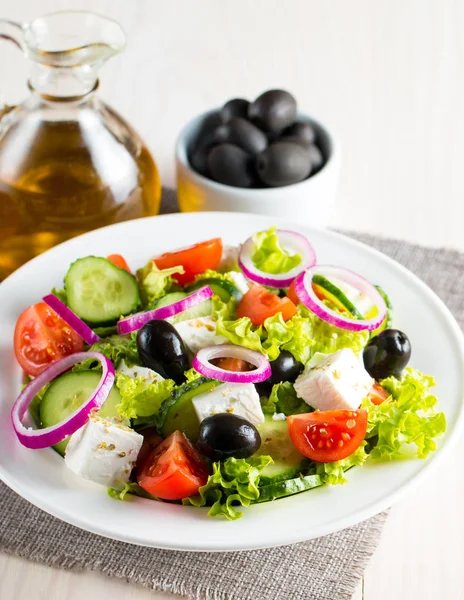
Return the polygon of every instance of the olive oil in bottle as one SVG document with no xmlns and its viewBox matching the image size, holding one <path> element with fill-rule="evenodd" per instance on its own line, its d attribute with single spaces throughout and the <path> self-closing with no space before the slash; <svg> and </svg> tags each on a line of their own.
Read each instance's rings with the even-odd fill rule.
<svg viewBox="0 0 464 600">
<path fill-rule="evenodd" d="M 0 280 L 34 256 L 65 240 L 90 230 L 124 220 L 157 214 L 160 202 L 161 186 L 156 166 L 149 151 L 132 128 L 94 94 L 98 86 L 97 71 L 103 62 L 122 49 L 125 40 L 122 31 L 117 23 L 90 13 L 66 12 L 49 15 L 35 21 L 26 28 L 0 20 L 0 36 L 14 40 L 32 62 L 29 97 L 17 107 L 0 110 Z M 114 252 L 118 251 L 116 238 Z"/>
</svg>

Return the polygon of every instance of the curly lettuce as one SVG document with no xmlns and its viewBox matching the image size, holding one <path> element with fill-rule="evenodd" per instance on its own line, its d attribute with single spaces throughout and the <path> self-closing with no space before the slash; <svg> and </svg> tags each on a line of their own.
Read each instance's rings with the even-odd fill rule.
<svg viewBox="0 0 464 600">
<path fill-rule="evenodd" d="M 290 351 L 298 361 L 304 364 L 317 352 L 328 353 L 333 353 L 343 348 L 350 348 L 357 354 L 361 353 L 369 339 L 368 331 L 354 332 L 347 331 L 328 324 L 302 305 L 298 305 L 297 312 L 292 318 L 285 322 L 280 313 L 266 319 L 263 326 L 257 327 L 253 326 L 249 317 L 236 318 L 234 301 L 226 304 L 222 302 L 217 298 L 213 298 L 213 315 L 217 322 L 217 333 L 228 339 L 231 343 L 243 346 L 266 354 L 270 360 L 275 360 L 280 353 L 281 349 Z"/>
<path fill-rule="evenodd" d="M 251 257 L 253 263 L 258 269 L 267 273 L 274 274 L 286 273 L 300 264 L 302 260 L 301 254 L 290 254 L 284 249 L 280 245 L 276 227 L 275 226 L 266 231 L 254 233 L 253 238 L 254 250 Z"/>
<path fill-rule="evenodd" d="M 321 463 L 314 463 L 314 472 L 320 476 L 322 484 L 336 485 L 348 483 L 345 475 L 346 471 L 355 466 L 362 466 L 369 456 L 365 451 L 366 444 L 364 441 L 363 444 L 352 454 L 346 458 L 335 462 Z"/>
<path fill-rule="evenodd" d="M 235 286 L 236 285 L 232 276 L 231 278 L 230 272 L 221 272 L 209 269 L 208 269 L 200 274 L 196 275 L 194 282 L 195 283 L 202 281 L 206 279 L 214 279 L 218 280 L 225 281 Z"/>
<path fill-rule="evenodd" d="M 152 416 L 157 414 L 163 401 L 169 397 L 175 386 L 175 382 L 169 379 L 165 379 L 148 384 L 144 378 L 132 378 L 119 372 L 116 377 L 116 384 L 119 389 L 122 400 L 116 407 L 119 415 L 124 418 L 133 419 Z"/>
<path fill-rule="evenodd" d="M 412 455 L 422 459 L 426 458 L 428 454 L 436 449 L 436 439 L 446 431 L 446 419 L 443 412 L 435 412 L 434 408 L 438 399 L 429 391 L 435 384 L 434 378 L 423 374 L 416 370 L 408 368 L 401 379 L 390 377 L 381 381 L 381 385 L 391 394 L 392 399 L 375 406 L 368 398 L 363 401 L 363 407 L 368 410 L 368 430 L 366 438 L 372 445 L 370 455 L 373 459 L 384 460 L 391 460 L 404 458 Z"/>
<path fill-rule="evenodd" d="M 124 359 L 126 365 L 130 367 L 136 365 L 141 367 L 141 362 L 138 353 L 135 336 L 126 336 L 112 335 L 101 340 L 90 347 L 88 351 L 98 352 L 104 355 L 112 362 L 116 369 Z M 79 371 L 84 370 L 101 370 L 101 364 L 93 358 L 89 358 L 74 367 L 73 370 Z"/>
<path fill-rule="evenodd" d="M 223 516 L 231 521 L 242 517 L 243 513 L 235 507 L 240 506 L 248 506 L 258 500 L 260 494 L 259 485 L 261 474 L 264 468 L 273 462 L 271 456 L 260 456 L 247 459 L 228 458 L 225 462 L 213 462 L 212 467 L 212 473 L 204 486 L 200 487 L 198 495 L 182 500 L 185 505 L 190 504 L 199 507 L 210 506 L 209 517 Z"/>
<path fill-rule="evenodd" d="M 167 294 L 176 283 L 172 276 L 175 274 L 184 274 L 184 269 L 181 265 L 166 269 L 159 269 L 154 260 L 149 260 L 143 268 L 137 270 L 137 278 L 139 282 L 142 299 L 145 306 L 152 305 L 161 297 Z"/>
<path fill-rule="evenodd" d="M 118 490 L 114 488 L 107 488 L 107 492 L 110 497 L 117 500 L 126 501 L 130 499 L 133 495 L 146 498 L 153 500 L 160 500 L 157 497 L 152 495 L 147 492 L 135 482 L 127 482 L 122 490 Z"/>
<path fill-rule="evenodd" d="M 311 412 L 312 410 L 307 403 L 297 396 L 293 384 L 290 382 L 283 382 L 274 385 L 269 398 L 263 397 L 260 398 L 262 410 L 264 414 L 272 415 L 275 413 L 282 413 L 286 416 Z"/>
</svg>

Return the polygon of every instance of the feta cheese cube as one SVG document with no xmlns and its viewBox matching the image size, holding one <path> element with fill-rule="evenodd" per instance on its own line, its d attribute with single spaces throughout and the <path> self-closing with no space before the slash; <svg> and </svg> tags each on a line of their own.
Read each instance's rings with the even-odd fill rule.
<svg viewBox="0 0 464 600">
<path fill-rule="evenodd" d="M 200 422 L 212 415 L 227 412 L 243 417 L 252 423 L 256 425 L 264 422 L 264 415 L 260 403 L 258 394 L 254 385 L 250 383 L 243 384 L 235 383 L 225 383 L 215 388 L 213 391 L 195 396 L 192 401 L 194 408 Z"/>
<path fill-rule="evenodd" d="M 151 369 L 149 368 L 137 366 L 128 367 L 123 359 L 119 366 L 116 370 L 117 373 L 120 373 L 134 379 L 142 378 L 147 386 L 151 384 L 157 382 L 165 380 L 163 377 Z"/>
<path fill-rule="evenodd" d="M 174 326 L 189 350 L 194 354 L 203 348 L 213 345 L 222 344 L 228 341 L 225 337 L 216 335 L 216 323 L 212 316 L 207 316 L 188 320 L 177 323 Z"/>
<path fill-rule="evenodd" d="M 294 387 L 299 397 L 312 407 L 321 410 L 342 409 L 353 410 L 358 408 L 362 401 L 367 395 L 374 382 L 361 363 L 359 359 L 351 349 L 344 349 L 332 354 L 315 353 L 295 382 Z"/>
<path fill-rule="evenodd" d="M 234 283 L 237 288 L 242 294 L 246 294 L 250 288 L 250 284 L 246 277 L 240 272 L 235 271 L 231 271 L 227 274 L 233 279 Z"/>
<path fill-rule="evenodd" d="M 73 472 L 95 483 L 121 490 L 123 489 L 128 480 L 143 442 L 143 436 L 126 426 L 102 418 L 92 412 L 87 423 L 72 435 L 66 448 L 65 463 Z"/>
</svg>

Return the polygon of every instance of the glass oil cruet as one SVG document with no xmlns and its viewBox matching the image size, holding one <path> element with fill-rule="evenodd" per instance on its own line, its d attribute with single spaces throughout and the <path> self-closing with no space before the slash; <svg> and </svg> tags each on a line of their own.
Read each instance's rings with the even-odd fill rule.
<svg viewBox="0 0 464 600">
<path fill-rule="evenodd" d="M 0 107 L 0 281 L 26 261 L 56 244 L 86 231 L 120 221 L 156 214 L 159 209 L 161 190 L 158 172 L 150 153 L 140 138 L 124 120 L 94 94 L 98 86 L 98 70 L 106 61 L 124 48 L 125 36 L 120 26 L 114 21 L 92 13 L 80 11 L 64 11 L 47 15 L 26 25 L 0 19 L 0 37 L 15 42 L 30 62 L 29 97 L 21 105 Z"/>
</svg>

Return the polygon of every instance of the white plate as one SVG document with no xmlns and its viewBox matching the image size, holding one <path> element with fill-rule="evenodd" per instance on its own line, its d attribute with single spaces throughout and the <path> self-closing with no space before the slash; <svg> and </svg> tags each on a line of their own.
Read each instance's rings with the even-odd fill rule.
<svg viewBox="0 0 464 600">
<path fill-rule="evenodd" d="M 62 459 L 52 450 L 33 451 L 22 447 L 16 438 L 10 422 L 10 410 L 19 389 L 21 375 L 13 354 L 12 339 L 15 321 L 25 306 L 36 302 L 54 286 L 61 286 L 63 277 L 72 261 L 87 254 L 106 255 L 116 252 L 123 254 L 133 268 L 140 266 L 150 257 L 164 251 L 216 236 L 222 236 L 226 244 L 242 242 L 253 232 L 274 225 L 274 220 L 266 217 L 235 213 L 197 213 L 165 216 L 129 222 L 95 231 L 65 243 L 38 257 L 21 268 L 0 285 L 0 476 L 6 484 L 32 503 L 51 514 L 74 525 L 98 534 L 131 543 L 178 550 L 224 551 L 267 547 L 297 542 L 324 535 L 357 523 L 390 506 L 401 494 L 414 485 L 436 464 L 457 437 L 463 420 L 464 374 L 464 346 L 461 331 L 446 307 L 425 284 L 392 260 L 360 243 L 331 232 L 313 230 L 289 222 L 284 225 L 306 235 L 314 245 L 320 262 L 336 264 L 353 269 L 387 290 L 394 306 L 395 326 L 405 331 L 411 339 L 413 366 L 436 377 L 440 407 L 446 414 L 449 429 L 440 442 L 440 450 L 426 461 L 417 460 L 366 466 L 348 472 L 349 483 L 343 486 L 325 487 L 274 502 L 249 507 L 242 519 L 232 522 L 208 518 L 205 509 L 160 503 L 138 498 L 131 502 L 119 502 L 108 497 L 104 488 L 82 480 L 66 468 Z"/>
</svg>

